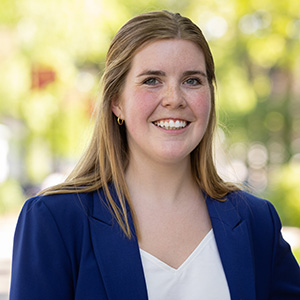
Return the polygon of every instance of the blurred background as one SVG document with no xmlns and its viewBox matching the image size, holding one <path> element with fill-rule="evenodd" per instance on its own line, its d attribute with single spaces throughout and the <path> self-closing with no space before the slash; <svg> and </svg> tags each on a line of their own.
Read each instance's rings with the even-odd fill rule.
<svg viewBox="0 0 300 300">
<path fill-rule="evenodd" d="M 296 233 L 300 223 L 300 0 L 275 1 L 271 0 L 149 0 L 141 1 L 125 0 L 1 0 L 0 5 L 0 219 L 0 232 L 7 242 L 1 244 L 0 248 L 5 249 L 10 256 L 12 238 L 10 233 L 14 229 L 16 218 L 25 199 L 33 195 L 42 188 L 62 181 L 75 164 L 88 141 L 93 123 L 92 116 L 107 49 L 112 38 L 119 28 L 130 18 L 137 14 L 152 10 L 167 9 L 187 16 L 200 26 L 209 42 L 215 59 L 218 84 L 217 93 L 217 102 L 220 125 L 216 142 L 217 162 L 220 173 L 228 180 L 242 182 L 256 195 L 269 199 L 277 209 L 284 226 L 291 227 Z M 300 261 L 300 246 L 296 239 L 292 246 L 296 256 Z"/>
</svg>

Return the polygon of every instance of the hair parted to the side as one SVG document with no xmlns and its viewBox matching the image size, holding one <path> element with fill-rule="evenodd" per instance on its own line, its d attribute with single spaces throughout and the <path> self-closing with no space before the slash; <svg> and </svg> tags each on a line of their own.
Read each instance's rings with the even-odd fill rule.
<svg viewBox="0 0 300 300">
<path fill-rule="evenodd" d="M 138 227 L 125 179 L 125 171 L 128 164 L 128 154 L 126 134 L 126 126 L 119 126 L 112 111 L 112 101 L 122 90 L 126 76 L 130 69 L 131 63 L 135 54 L 141 47 L 158 40 L 167 39 L 182 39 L 194 42 L 203 52 L 206 64 L 206 70 L 211 92 L 211 111 L 207 129 L 202 140 L 191 154 L 191 162 L 193 175 L 200 188 L 210 196 L 221 202 L 229 192 L 239 189 L 233 184 L 224 182 L 217 173 L 213 160 L 213 138 L 216 125 L 215 94 L 215 74 L 213 58 L 207 42 L 200 29 L 188 18 L 166 11 L 158 11 L 139 15 L 128 21 L 118 32 L 113 39 L 107 54 L 105 68 L 102 80 L 102 90 L 92 139 L 86 151 L 77 165 L 64 183 L 45 190 L 43 194 L 82 192 L 90 192 L 103 188 L 107 197 L 108 203 L 112 213 L 127 237 L 130 238 L 132 234 L 129 225 L 126 204 L 127 200 L 138 233 Z M 115 203 L 109 189 L 109 182 L 113 182 L 119 199 L 119 204 Z"/>
</svg>

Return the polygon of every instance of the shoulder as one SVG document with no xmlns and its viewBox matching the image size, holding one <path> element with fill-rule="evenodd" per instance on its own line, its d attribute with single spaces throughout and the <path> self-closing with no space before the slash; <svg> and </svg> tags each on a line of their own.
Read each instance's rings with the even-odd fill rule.
<svg viewBox="0 0 300 300">
<path fill-rule="evenodd" d="M 275 209 L 273 205 L 270 201 L 241 190 L 233 192 L 232 192 L 227 195 L 226 200 L 227 201 L 228 201 L 241 213 L 251 214 L 256 213 L 265 213 Z"/>
<path fill-rule="evenodd" d="M 281 228 L 281 223 L 278 215 L 276 210 L 273 205 L 270 201 L 256 196 L 247 192 L 243 191 L 236 191 L 228 194 L 227 199 L 236 210 L 239 215 L 244 219 L 248 220 L 249 223 L 258 228 L 266 227 L 269 223 L 270 229 L 276 227 L 277 229 Z"/>
<path fill-rule="evenodd" d="M 273 206 L 268 200 L 260 198 L 247 192 L 240 190 L 239 190 L 228 193 L 223 201 L 218 201 L 207 195 L 206 197 L 208 206 L 213 208 L 218 212 L 230 213 L 231 211 L 234 215 L 236 213 L 239 215 L 243 216 L 259 215 L 263 214 L 270 213 L 270 210 L 274 210 Z"/>
<path fill-rule="evenodd" d="M 40 235 L 53 233 L 56 232 L 63 236 L 82 234 L 84 230 L 88 228 L 88 219 L 89 213 L 92 207 L 92 194 L 80 193 L 82 194 L 71 193 L 65 194 L 42 195 L 36 196 L 29 199 L 24 204 L 18 220 L 18 227 L 32 234 Z"/>
<path fill-rule="evenodd" d="M 99 218 L 110 214 L 106 207 L 102 202 L 100 198 L 104 195 L 102 191 L 95 191 L 90 193 L 73 193 L 63 194 L 41 195 L 28 199 L 24 204 L 17 223 L 16 234 L 17 240 L 26 242 L 27 245 L 31 241 L 38 241 L 42 245 L 46 240 L 50 242 L 57 241 L 56 245 L 63 244 L 69 254 L 74 252 L 74 249 L 80 249 L 83 241 L 89 241 L 90 229 L 90 221 L 94 214 L 95 208 L 102 213 Z M 47 239 L 43 238 L 47 235 Z"/>
<path fill-rule="evenodd" d="M 109 212 L 101 198 L 105 199 L 102 189 L 88 193 L 66 193 L 46 195 L 40 195 L 30 198 L 24 204 L 19 219 L 31 220 L 31 222 L 42 223 L 49 222 L 50 221 L 63 230 L 67 227 L 72 228 L 79 228 L 87 225 L 89 219 L 94 213 L 95 209 L 100 210 L 99 206 L 103 215 L 110 213 Z"/>
<path fill-rule="evenodd" d="M 216 219 L 233 227 L 242 222 L 246 222 L 247 226 L 259 234 L 267 234 L 274 230 L 277 230 L 281 228 L 281 224 L 274 206 L 267 200 L 258 197 L 244 191 L 239 190 L 229 193 L 224 201 L 222 202 L 217 201 L 209 197 L 207 199 L 207 204 L 211 219 Z"/>
<path fill-rule="evenodd" d="M 26 201 L 23 207 L 23 210 L 32 211 L 37 214 L 41 211 L 44 210 L 48 211 L 54 217 L 60 217 L 64 218 L 69 217 L 75 217 L 83 214 L 87 216 L 92 208 L 93 197 L 93 193 L 69 193 L 63 194 L 42 195 L 39 195 L 31 198 Z"/>
<path fill-rule="evenodd" d="M 226 196 L 226 201 L 229 201 L 232 205 L 238 209 L 243 209 L 251 211 L 253 210 L 257 210 L 266 209 L 271 205 L 270 201 L 267 200 L 254 195 L 249 193 L 242 190 L 238 190 L 230 193 Z"/>
<path fill-rule="evenodd" d="M 280 239 L 281 223 L 276 211 L 273 206 L 268 200 L 262 199 L 244 191 L 236 191 L 228 194 L 225 202 L 219 202 L 215 200 L 210 200 L 208 207 L 211 212 L 210 214 L 213 225 L 223 234 L 230 232 L 226 229 L 234 230 L 234 232 L 242 234 L 239 236 L 249 237 L 255 254 L 261 256 L 265 256 L 272 255 L 274 243 Z"/>
<path fill-rule="evenodd" d="M 107 200 L 103 189 L 90 192 L 79 192 L 65 193 L 46 195 L 38 195 L 27 200 L 22 208 L 21 215 L 30 215 L 31 218 L 42 218 L 44 214 L 49 218 L 53 219 L 56 223 L 64 227 L 68 224 L 71 226 L 80 227 L 91 218 L 95 217 L 109 224 L 112 218 L 111 213 L 108 207 Z"/>
</svg>

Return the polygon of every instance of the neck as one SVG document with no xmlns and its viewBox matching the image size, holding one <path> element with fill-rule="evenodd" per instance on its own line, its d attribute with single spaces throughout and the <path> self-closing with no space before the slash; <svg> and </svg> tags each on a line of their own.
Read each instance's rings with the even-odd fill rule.
<svg viewBox="0 0 300 300">
<path fill-rule="evenodd" d="M 147 203 L 163 205 L 177 204 L 184 199 L 187 199 L 191 193 L 199 193 L 199 188 L 192 176 L 191 166 L 189 157 L 187 159 L 177 164 L 165 164 L 143 161 L 138 161 L 131 160 L 126 171 L 126 179 L 130 194 L 134 205 L 138 202 Z"/>
</svg>

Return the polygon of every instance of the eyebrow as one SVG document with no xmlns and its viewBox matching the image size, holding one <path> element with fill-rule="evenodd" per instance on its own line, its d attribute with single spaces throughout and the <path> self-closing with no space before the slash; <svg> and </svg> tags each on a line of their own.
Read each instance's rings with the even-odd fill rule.
<svg viewBox="0 0 300 300">
<path fill-rule="evenodd" d="M 186 71 L 182 74 L 185 76 L 196 75 L 200 75 L 206 78 L 207 78 L 207 74 L 205 72 L 198 70 L 189 70 L 191 71 Z"/>
<path fill-rule="evenodd" d="M 146 70 L 139 74 L 137 77 L 148 76 L 166 76 L 166 73 L 162 71 L 158 70 Z M 198 75 L 200 75 L 206 78 L 207 78 L 207 76 L 205 72 L 197 70 L 188 70 L 190 71 L 185 71 L 183 74 L 183 76 Z"/>
<path fill-rule="evenodd" d="M 166 73 L 162 71 L 156 70 L 148 70 L 144 71 L 137 76 L 138 77 L 151 75 L 160 76 L 166 76 Z"/>
</svg>

